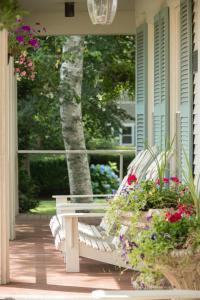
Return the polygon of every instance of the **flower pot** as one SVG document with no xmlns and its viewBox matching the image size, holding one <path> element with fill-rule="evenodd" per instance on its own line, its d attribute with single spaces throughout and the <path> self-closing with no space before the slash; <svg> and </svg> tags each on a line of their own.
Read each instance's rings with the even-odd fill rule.
<svg viewBox="0 0 200 300">
<path fill-rule="evenodd" d="M 200 290 L 200 249 L 194 252 L 186 249 L 187 250 L 180 250 L 172 251 L 170 255 L 160 258 L 157 263 L 156 269 L 163 273 L 163 274 L 169 281 L 173 288 L 184 289 Z"/>
</svg>

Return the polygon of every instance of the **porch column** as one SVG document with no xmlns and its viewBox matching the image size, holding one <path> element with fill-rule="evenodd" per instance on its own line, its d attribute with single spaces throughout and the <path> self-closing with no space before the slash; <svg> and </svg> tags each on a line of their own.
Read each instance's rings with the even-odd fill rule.
<svg viewBox="0 0 200 300">
<path fill-rule="evenodd" d="M 0 90 L 0 284 L 6 284 L 9 280 L 9 187 L 10 189 L 9 182 L 10 182 L 9 175 L 9 111 L 9 97 L 8 90 L 9 92 L 8 70 L 7 59 L 8 61 L 7 38 L 7 32 L 7 30 L 0 31 Z"/>
<path fill-rule="evenodd" d="M 10 145 L 9 149 L 10 149 L 9 153 L 10 155 L 9 159 L 10 163 L 10 191 L 9 189 L 10 194 L 9 199 L 10 197 L 10 208 L 9 210 L 10 214 L 9 218 L 10 224 L 10 240 L 14 240 L 15 238 L 15 219 L 16 213 L 18 206 L 18 181 L 17 158 L 17 106 L 16 79 L 14 73 L 14 61 L 13 57 L 11 57 L 9 63 L 9 71 L 8 75 L 9 85 L 9 116 L 10 120 L 9 125 L 9 131 Z"/>
</svg>

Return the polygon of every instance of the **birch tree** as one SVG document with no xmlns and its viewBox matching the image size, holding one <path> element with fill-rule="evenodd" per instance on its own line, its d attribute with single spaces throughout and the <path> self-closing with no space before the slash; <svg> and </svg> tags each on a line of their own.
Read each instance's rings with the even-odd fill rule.
<svg viewBox="0 0 200 300">
<path fill-rule="evenodd" d="M 80 36 L 71 36 L 66 38 L 63 47 L 64 60 L 61 66 L 60 76 L 61 80 L 61 90 L 62 94 L 60 98 L 60 112 L 62 128 L 62 132 L 65 148 L 67 150 L 86 150 L 82 118 L 81 97 L 83 70 L 84 37 Z M 70 193 L 73 195 L 77 195 L 92 194 L 92 189 L 89 166 L 87 154 L 82 153 L 80 154 L 75 154 L 67 153 L 66 155 L 69 179 L 70 187 Z M 85 198 L 79 200 L 86 203 L 89 199 Z M 77 202 L 79 199 L 75 198 Z"/>
</svg>

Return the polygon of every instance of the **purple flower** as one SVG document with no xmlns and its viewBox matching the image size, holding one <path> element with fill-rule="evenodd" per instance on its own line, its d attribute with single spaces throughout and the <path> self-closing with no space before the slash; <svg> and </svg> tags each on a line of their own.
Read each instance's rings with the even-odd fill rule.
<svg viewBox="0 0 200 300">
<path fill-rule="evenodd" d="M 140 255 L 141 260 L 142 259 L 143 260 L 145 256 L 142 252 Z"/>
<path fill-rule="evenodd" d="M 149 230 L 151 228 L 147 225 L 145 225 L 143 229 L 145 230 Z"/>
<path fill-rule="evenodd" d="M 152 214 L 148 214 L 146 217 L 146 220 L 149 222 L 152 218 Z"/>
<path fill-rule="evenodd" d="M 30 39 L 29 42 L 30 45 L 35 48 L 39 48 L 39 43 L 37 39 Z"/>
<path fill-rule="evenodd" d="M 154 240 L 158 239 L 157 238 L 157 235 L 155 233 L 151 235 L 151 239 Z"/>
<path fill-rule="evenodd" d="M 30 26 L 26 25 L 24 25 L 20 28 L 24 31 L 28 31 L 27 32 L 31 30 Z"/>
<path fill-rule="evenodd" d="M 124 235 L 120 235 L 119 238 L 121 242 L 124 241 Z"/>
<path fill-rule="evenodd" d="M 24 44 L 24 37 L 22 36 L 17 36 L 16 39 L 20 44 Z"/>
</svg>

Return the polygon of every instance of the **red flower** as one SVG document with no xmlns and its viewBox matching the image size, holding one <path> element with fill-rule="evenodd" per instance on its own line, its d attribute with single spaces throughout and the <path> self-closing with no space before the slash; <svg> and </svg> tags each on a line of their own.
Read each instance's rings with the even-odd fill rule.
<svg viewBox="0 0 200 300">
<path fill-rule="evenodd" d="M 178 207 L 178 212 L 182 214 L 182 215 L 184 214 L 189 217 L 190 216 L 192 215 L 193 211 L 193 207 L 191 204 L 190 206 L 185 204 L 179 204 Z"/>
<path fill-rule="evenodd" d="M 169 179 L 167 178 L 163 178 L 163 182 L 165 183 L 169 183 Z M 156 184 L 160 185 L 160 179 L 157 179 L 156 182 Z"/>
<path fill-rule="evenodd" d="M 178 177 L 175 176 L 170 178 L 172 182 L 174 182 L 178 184 L 179 182 L 180 184 L 180 181 Z"/>
<path fill-rule="evenodd" d="M 167 212 L 165 216 L 166 216 L 167 221 L 172 222 L 170 223 L 174 223 L 180 220 L 183 216 L 190 217 L 192 215 L 193 211 L 193 207 L 191 204 L 190 206 L 186 204 L 180 204 L 178 205 L 178 209 L 177 211 L 173 213 Z"/>
<path fill-rule="evenodd" d="M 130 185 L 132 184 L 132 183 L 137 181 L 137 177 L 134 175 L 130 175 L 127 180 L 129 186 Z"/>
<path fill-rule="evenodd" d="M 168 212 L 167 214 L 166 212 L 166 216 L 167 220 L 171 223 L 174 223 L 180 220 L 181 220 L 182 216 L 183 215 L 179 212 L 174 212 L 176 213 L 172 214 Z"/>
</svg>

